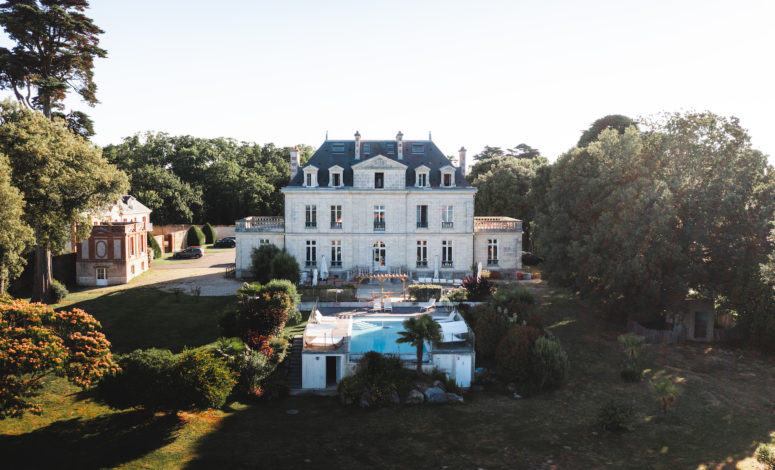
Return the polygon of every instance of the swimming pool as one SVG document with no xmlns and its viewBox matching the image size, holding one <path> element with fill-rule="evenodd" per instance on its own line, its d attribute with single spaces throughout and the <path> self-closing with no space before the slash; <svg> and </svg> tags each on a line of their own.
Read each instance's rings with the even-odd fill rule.
<svg viewBox="0 0 775 470">
<path fill-rule="evenodd" d="M 386 354 L 411 355 L 413 359 L 416 355 L 416 348 L 409 343 L 397 343 L 396 341 L 399 337 L 398 332 L 403 330 L 402 323 L 403 319 L 397 320 L 370 319 L 368 320 L 354 320 L 352 326 L 352 330 L 350 342 L 350 354 L 362 354 L 370 351 L 374 351 Z M 422 352 L 427 353 L 425 345 Z"/>
</svg>

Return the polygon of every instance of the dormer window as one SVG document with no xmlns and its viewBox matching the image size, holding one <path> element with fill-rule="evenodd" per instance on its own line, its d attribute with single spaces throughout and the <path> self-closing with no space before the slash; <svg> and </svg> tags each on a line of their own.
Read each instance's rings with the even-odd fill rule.
<svg viewBox="0 0 775 470">
<path fill-rule="evenodd" d="M 335 165 L 329 168 L 329 187 L 334 187 L 338 188 L 343 186 L 343 168 L 337 165 Z"/>
<path fill-rule="evenodd" d="M 364 143 L 363 146 L 363 151 L 364 155 L 369 155 L 370 153 L 370 144 L 368 143 Z"/>
<path fill-rule="evenodd" d="M 344 143 L 333 143 L 332 146 L 332 152 L 337 153 L 343 153 L 345 149 L 345 147 Z"/>
<path fill-rule="evenodd" d="M 376 172 L 374 175 L 374 185 L 375 189 L 379 189 L 384 188 L 384 173 L 382 172 Z"/>
<path fill-rule="evenodd" d="M 424 153 L 424 144 L 412 144 L 411 149 L 412 153 L 420 154 Z"/>
<path fill-rule="evenodd" d="M 415 186 L 419 188 L 425 188 L 430 186 L 429 181 L 429 173 L 430 169 L 425 165 L 421 165 L 415 169 L 416 179 Z"/>
<path fill-rule="evenodd" d="M 318 177 L 317 179 L 318 168 L 313 165 L 309 165 L 303 169 L 304 175 L 304 187 L 318 187 Z"/>
<path fill-rule="evenodd" d="M 395 152 L 395 143 L 393 142 L 388 142 L 390 143 L 386 143 L 386 150 L 388 155 L 393 155 Z"/>
<path fill-rule="evenodd" d="M 449 165 L 447 165 L 441 168 L 441 187 L 450 188 L 455 186 L 455 168 Z"/>
</svg>

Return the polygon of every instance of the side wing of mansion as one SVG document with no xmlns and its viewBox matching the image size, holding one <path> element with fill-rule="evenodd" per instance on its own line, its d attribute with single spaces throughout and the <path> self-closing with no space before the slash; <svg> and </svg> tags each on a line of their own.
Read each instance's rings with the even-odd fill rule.
<svg viewBox="0 0 775 470">
<path fill-rule="evenodd" d="M 476 191 L 465 179 L 466 150 L 460 149 L 460 167 L 455 167 L 431 140 L 404 141 L 400 131 L 395 140 L 362 140 L 357 132 L 354 140 L 326 140 L 304 167 L 300 167 L 298 150 L 292 148 L 290 156 L 290 183 L 282 190 L 285 197 L 285 217 L 249 217 L 236 222 L 236 277 L 251 277 L 251 251 L 262 244 L 272 244 L 285 249 L 295 257 L 303 271 L 326 268 L 331 276 L 348 279 L 356 272 L 408 273 L 416 277 L 459 278 L 472 272 L 480 261 L 485 269 L 511 274 L 521 269 L 522 227 L 520 220 L 506 217 L 474 217 L 474 199 Z"/>
</svg>

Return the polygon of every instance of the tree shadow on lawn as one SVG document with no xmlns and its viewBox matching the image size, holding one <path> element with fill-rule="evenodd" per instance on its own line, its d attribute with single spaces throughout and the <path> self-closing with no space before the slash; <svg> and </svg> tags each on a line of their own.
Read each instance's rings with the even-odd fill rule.
<svg viewBox="0 0 775 470">
<path fill-rule="evenodd" d="M 58 421 L 47 426 L 25 434 L 0 436 L 0 452 L 3 468 L 31 469 L 36 468 L 97 468 L 114 467 L 141 457 L 172 442 L 182 425 L 182 420 L 175 415 L 155 415 L 139 410 L 134 410 L 115 413 L 90 419 L 76 418 Z"/>
<path fill-rule="evenodd" d="M 112 345 L 111 350 L 116 353 L 125 353 L 140 348 L 161 348 L 179 352 L 185 347 L 196 347 L 211 343 L 222 335 L 217 322 L 225 312 L 236 307 L 236 297 L 200 297 L 164 292 L 154 288 L 140 287 L 107 293 L 98 297 L 67 306 L 67 309 L 80 308 L 94 316 L 102 325 L 102 330 Z"/>
</svg>

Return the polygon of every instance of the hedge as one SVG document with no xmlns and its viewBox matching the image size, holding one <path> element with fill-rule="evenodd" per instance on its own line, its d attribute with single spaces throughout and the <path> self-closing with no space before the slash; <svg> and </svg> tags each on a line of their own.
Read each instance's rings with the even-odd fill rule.
<svg viewBox="0 0 775 470">
<path fill-rule="evenodd" d="M 214 243 L 217 237 L 217 233 L 213 227 L 208 222 L 203 225 L 202 230 L 205 236 L 205 243 L 209 245 Z"/>
<path fill-rule="evenodd" d="M 199 227 L 192 225 L 189 229 L 187 235 L 187 246 L 205 246 L 205 235 Z"/>
<path fill-rule="evenodd" d="M 443 286 L 431 284 L 413 284 L 408 287 L 409 293 L 413 300 L 424 302 L 434 298 L 438 301 L 440 299 Z"/>
<path fill-rule="evenodd" d="M 162 259 L 162 250 L 158 242 L 155 237 L 150 233 L 152 232 L 147 232 L 148 244 L 151 248 L 153 255 L 154 259 Z"/>
</svg>

